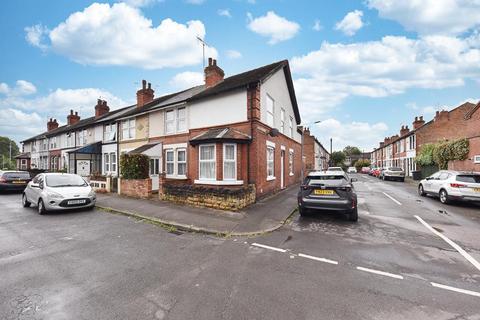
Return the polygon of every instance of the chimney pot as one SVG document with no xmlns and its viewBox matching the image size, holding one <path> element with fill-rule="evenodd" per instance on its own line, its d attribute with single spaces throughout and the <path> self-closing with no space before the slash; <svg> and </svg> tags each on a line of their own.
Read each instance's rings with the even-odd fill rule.
<svg viewBox="0 0 480 320">
<path fill-rule="evenodd" d="M 217 60 L 215 59 L 213 59 L 213 66 L 216 66 L 217 64 Z"/>
<path fill-rule="evenodd" d="M 148 89 L 151 89 L 151 83 L 149 81 L 148 85 Z"/>
<path fill-rule="evenodd" d="M 146 80 L 142 80 L 142 88 L 145 89 L 146 89 Z"/>
<path fill-rule="evenodd" d="M 423 116 L 420 116 L 419 120 L 422 121 L 423 121 Z"/>
<path fill-rule="evenodd" d="M 78 112 L 76 111 L 75 110 L 75 115 L 78 116 Z"/>
<path fill-rule="evenodd" d="M 212 64 L 212 60 L 213 60 L 210 56 L 208 59 L 208 65 L 211 66 Z"/>
<path fill-rule="evenodd" d="M 73 109 L 71 109 L 70 112 L 71 115 L 73 115 Z"/>
</svg>

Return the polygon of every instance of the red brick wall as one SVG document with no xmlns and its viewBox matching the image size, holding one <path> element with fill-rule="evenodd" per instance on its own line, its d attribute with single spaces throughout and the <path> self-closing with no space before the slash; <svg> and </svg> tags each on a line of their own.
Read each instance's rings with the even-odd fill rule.
<svg viewBox="0 0 480 320">
<path fill-rule="evenodd" d="M 147 198 L 151 195 L 152 189 L 152 181 L 150 178 L 146 179 L 123 179 L 122 177 L 121 181 L 120 190 L 121 194 L 124 195 L 137 198 Z"/>
<path fill-rule="evenodd" d="M 435 143 L 444 140 L 454 140 L 462 138 L 468 138 L 470 142 L 470 150 L 469 159 L 463 161 L 459 161 L 449 164 L 449 167 L 459 170 L 473 170 L 480 171 L 480 166 L 473 163 L 473 155 L 480 155 L 480 146 L 478 142 L 480 135 L 480 109 L 473 113 L 470 119 L 465 119 L 465 115 L 472 108 L 471 104 L 466 103 L 449 112 L 445 111 L 437 113 L 434 120 L 417 130 L 416 134 L 417 148 L 417 155 L 420 151 L 423 144 L 430 143 Z"/>
<path fill-rule="evenodd" d="M 310 131 L 306 131 L 305 130 L 303 139 L 304 143 L 304 148 L 303 153 L 304 151 L 305 165 L 305 170 L 304 174 L 307 175 L 309 171 L 314 170 L 315 168 L 315 137 L 310 135 Z"/>
</svg>

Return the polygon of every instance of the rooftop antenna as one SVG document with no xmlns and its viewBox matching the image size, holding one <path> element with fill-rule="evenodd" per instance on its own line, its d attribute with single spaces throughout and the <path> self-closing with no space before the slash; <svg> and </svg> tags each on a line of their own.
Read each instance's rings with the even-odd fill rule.
<svg viewBox="0 0 480 320">
<path fill-rule="evenodd" d="M 198 36 L 196 36 L 197 40 L 202 44 L 203 54 L 203 60 L 202 58 L 203 64 L 203 68 L 205 68 L 205 48 L 206 44 L 208 47 L 208 45 L 203 39 Z"/>
</svg>

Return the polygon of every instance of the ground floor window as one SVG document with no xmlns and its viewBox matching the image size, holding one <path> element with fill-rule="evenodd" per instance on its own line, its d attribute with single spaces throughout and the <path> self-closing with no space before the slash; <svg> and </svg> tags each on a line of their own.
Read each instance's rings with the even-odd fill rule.
<svg viewBox="0 0 480 320">
<path fill-rule="evenodd" d="M 183 148 L 167 149 L 165 152 L 165 157 L 166 173 L 167 177 L 172 178 L 185 178 L 187 173 L 187 152 L 186 148 L 182 147 Z"/>
<path fill-rule="evenodd" d="M 27 168 L 27 160 L 25 159 L 21 159 L 21 168 L 22 170 L 26 170 Z"/>
<path fill-rule="evenodd" d="M 187 163 L 186 160 L 186 149 L 177 149 L 177 175 L 181 176 L 185 176 L 186 174 Z"/>
<path fill-rule="evenodd" d="M 224 144 L 223 153 L 223 179 L 226 180 L 235 180 L 237 179 L 237 175 L 236 171 L 237 167 L 237 155 L 236 144 Z"/>
<path fill-rule="evenodd" d="M 292 150 L 290 150 L 289 155 L 289 174 L 292 175 L 294 174 L 294 168 L 293 164 L 294 158 L 294 154 Z M 320 165 L 319 166 L 320 168 Z"/>
<path fill-rule="evenodd" d="M 105 174 L 109 174 L 107 173 L 110 172 L 110 162 L 109 155 L 110 154 L 106 153 L 104 155 L 104 168 Z"/>
<path fill-rule="evenodd" d="M 267 158 L 266 156 L 267 162 L 266 164 L 267 168 L 267 179 L 273 179 L 275 178 L 274 171 L 274 156 L 275 148 L 270 146 L 268 146 L 267 149 Z"/>
<path fill-rule="evenodd" d="M 150 170 L 150 175 L 158 175 L 159 173 L 159 159 L 157 158 L 153 159 L 150 159 L 150 164 L 149 168 Z"/>
<path fill-rule="evenodd" d="M 165 153 L 166 161 L 165 159 L 166 167 L 166 175 L 174 175 L 174 151 L 172 150 L 166 150 Z"/>
<path fill-rule="evenodd" d="M 116 154 L 117 153 L 113 152 L 111 153 L 110 154 L 110 162 L 111 168 L 110 168 L 112 173 L 116 173 L 117 169 L 117 161 Z"/>
<path fill-rule="evenodd" d="M 202 180 L 216 180 L 216 154 L 215 156 L 216 149 L 215 145 L 199 145 L 199 178 Z"/>
</svg>

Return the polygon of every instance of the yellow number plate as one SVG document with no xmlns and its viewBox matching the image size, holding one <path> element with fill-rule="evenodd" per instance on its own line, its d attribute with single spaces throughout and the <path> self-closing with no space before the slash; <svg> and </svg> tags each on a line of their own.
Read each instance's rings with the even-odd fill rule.
<svg viewBox="0 0 480 320">
<path fill-rule="evenodd" d="M 480 188 L 474 188 L 473 190 L 477 192 L 480 192 Z"/>
<path fill-rule="evenodd" d="M 334 194 L 333 190 L 327 190 L 315 189 L 314 192 L 315 195 L 332 195 Z"/>
<path fill-rule="evenodd" d="M 25 181 L 13 181 L 14 184 L 25 184 Z"/>
</svg>

